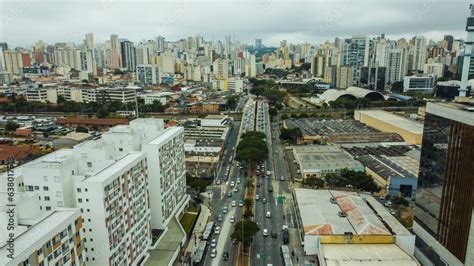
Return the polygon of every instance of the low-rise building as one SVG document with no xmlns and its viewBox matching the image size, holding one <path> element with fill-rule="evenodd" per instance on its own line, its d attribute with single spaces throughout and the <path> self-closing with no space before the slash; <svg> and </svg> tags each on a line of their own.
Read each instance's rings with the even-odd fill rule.
<svg viewBox="0 0 474 266">
<path fill-rule="evenodd" d="M 344 169 L 359 171 L 363 172 L 365 170 L 363 165 L 359 162 L 353 159 L 350 154 L 349 154 L 336 145 L 305 145 L 303 146 L 293 146 L 293 152 L 296 162 L 299 166 L 299 169 L 303 178 L 317 177 L 321 177 L 329 173 L 337 173 Z"/>
<path fill-rule="evenodd" d="M 422 140 L 423 130 L 423 125 L 419 122 L 402 117 L 386 111 L 380 110 L 354 110 L 354 119 L 359 121 L 369 126 L 384 132 L 396 133 L 400 135 L 406 142 L 417 145 L 421 144 Z"/>
<path fill-rule="evenodd" d="M 405 76 L 403 79 L 403 91 L 405 92 L 412 91 L 416 91 L 426 93 L 432 93 L 435 86 L 435 84 L 437 76 L 433 74 L 416 74 L 418 75 L 409 76 Z"/>
<path fill-rule="evenodd" d="M 343 191 L 303 189 L 296 188 L 294 194 L 297 224 L 303 243 L 306 256 L 317 256 L 320 265 L 420 265 L 414 257 L 415 237 L 393 216 L 388 212 L 386 208 L 370 195 Z"/>
</svg>

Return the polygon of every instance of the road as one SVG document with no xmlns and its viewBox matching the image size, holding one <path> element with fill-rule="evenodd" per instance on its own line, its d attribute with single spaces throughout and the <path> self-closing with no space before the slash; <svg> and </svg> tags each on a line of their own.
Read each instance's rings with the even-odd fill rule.
<svg viewBox="0 0 474 266">
<path fill-rule="evenodd" d="M 282 265 L 282 261 L 280 257 L 280 247 L 283 243 L 282 236 L 282 225 L 288 225 L 293 228 L 293 223 L 292 218 L 294 213 L 291 202 L 291 198 L 289 174 L 287 168 L 284 156 L 283 146 L 279 139 L 279 130 L 278 119 L 271 123 L 268 111 L 268 104 L 260 100 L 259 105 L 263 107 L 260 110 L 264 113 L 262 121 L 263 126 L 257 125 L 257 129 L 262 129 L 267 136 L 267 140 L 269 151 L 268 159 L 265 163 L 266 169 L 271 171 L 270 177 L 262 178 L 263 177 L 256 178 L 261 184 L 256 193 L 260 195 L 260 200 L 256 201 L 255 220 L 258 223 L 261 230 L 252 244 L 252 253 L 250 265 L 265 265 L 269 264 L 276 265 Z M 270 236 L 265 237 L 262 235 L 263 229 L 268 229 L 269 233 L 274 232 L 278 235 L 275 239 Z M 269 186 L 273 186 L 273 192 L 269 192 Z M 271 218 L 265 216 L 269 210 Z M 267 204 L 263 203 L 262 198 L 266 198 Z M 284 177 L 284 181 L 279 180 L 282 175 Z"/>
<path fill-rule="evenodd" d="M 226 144 L 226 153 L 223 159 L 223 163 L 220 171 L 212 186 L 211 215 L 210 221 L 214 221 L 221 229 L 220 235 L 214 235 L 213 238 L 217 239 L 217 256 L 211 259 L 210 255 L 211 247 L 208 248 L 204 265 L 219 265 L 223 264 L 222 255 L 224 251 L 229 252 L 229 260 L 225 263 L 228 265 L 235 265 L 237 258 L 237 245 L 232 244 L 230 235 L 233 231 L 233 223 L 229 222 L 232 215 L 237 223 L 241 218 L 243 207 L 232 207 L 232 201 L 236 201 L 237 204 L 244 199 L 244 177 L 240 172 L 240 167 L 237 167 L 233 157 L 234 153 L 233 147 L 236 147 L 238 139 L 241 133 L 247 131 L 250 126 L 248 122 L 246 126 L 244 117 L 247 113 L 250 120 L 254 115 L 254 108 L 250 100 L 249 103 L 244 105 L 244 114 L 242 123 L 236 122 L 230 134 L 229 140 Z M 232 180 L 239 189 L 239 192 L 234 192 L 230 184 Z M 217 220 L 218 215 L 222 215 L 223 221 L 219 223 Z M 223 207 L 227 207 L 229 211 L 226 215 L 223 212 Z M 227 198 L 226 192 L 231 192 L 232 196 Z M 240 178 L 241 183 L 237 184 L 237 178 Z M 219 185 L 216 183 L 222 183 Z"/>
</svg>

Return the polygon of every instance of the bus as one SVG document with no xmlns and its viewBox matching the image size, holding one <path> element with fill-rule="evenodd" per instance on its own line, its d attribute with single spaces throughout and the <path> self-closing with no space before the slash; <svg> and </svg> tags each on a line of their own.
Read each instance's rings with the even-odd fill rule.
<svg viewBox="0 0 474 266">
<path fill-rule="evenodd" d="M 214 222 L 209 222 L 206 226 L 206 227 L 203 233 L 202 238 L 205 241 L 207 241 L 210 237 L 212 235 L 212 231 L 214 226 Z"/>
<path fill-rule="evenodd" d="M 194 258 L 194 263 L 192 264 L 196 266 L 203 265 L 204 260 L 205 256 L 204 255 L 206 250 L 207 244 L 207 242 L 205 241 L 201 241 L 199 245 L 198 249 Z"/>
<path fill-rule="evenodd" d="M 284 266 L 293 266 L 292 260 L 289 248 L 287 245 L 281 245 L 280 252 L 281 250 L 281 256 L 283 263 Z"/>
</svg>

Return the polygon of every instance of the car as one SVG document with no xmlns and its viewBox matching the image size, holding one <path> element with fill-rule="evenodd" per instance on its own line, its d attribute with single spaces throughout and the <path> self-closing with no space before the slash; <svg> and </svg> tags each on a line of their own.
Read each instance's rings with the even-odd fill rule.
<svg viewBox="0 0 474 266">
<path fill-rule="evenodd" d="M 271 172 L 267 170 L 266 173 L 268 177 L 271 173 Z"/>
<path fill-rule="evenodd" d="M 231 216 L 230 219 L 230 223 L 234 223 L 235 221 L 235 220 L 234 216 Z"/>
<path fill-rule="evenodd" d="M 241 183 L 241 179 L 239 178 L 238 177 L 236 183 L 239 184 Z"/>
<path fill-rule="evenodd" d="M 217 256 L 217 252 L 216 248 L 213 248 L 211 251 L 210 256 L 211 258 L 215 258 Z"/>
<path fill-rule="evenodd" d="M 215 248 L 217 245 L 217 239 L 212 239 L 210 244 L 211 248 Z"/>
<path fill-rule="evenodd" d="M 235 186 L 235 182 L 233 181 L 231 181 L 230 186 L 230 187 L 234 187 Z"/>
<path fill-rule="evenodd" d="M 267 202 L 266 198 L 263 198 L 262 201 L 263 204 L 266 204 Z"/>
<path fill-rule="evenodd" d="M 268 229 L 263 229 L 262 234 L 265 238 L 266 237 L 270 234 L 268 234 Z"/>
<path fill-rule="evenodd" d="M 215 234 L 219 234 L 220 232 L 220 228 L 218 225 L 216 228 L 215 226 L 214 233 Z"/>
<path fill-rule="evenodd" d="M 273 192 L 273 187 L 271 184 L 268 189 L 269 192 Z"/>
<path fill-rule="evenodd" d="M 232 239 L 232 244 L 237 244 L 238 243 L 237 239 L 233 238 L 235 239 Z"/>
<path fill-rule="evenodd" d="M 238 205 L 239 207 L 243 207 L 244 203 L 243 200 L 240 200 Z"/>
<path fill-rule="evenodd" d="M 277 238 L 277 233 L 275 231 L 271 231 L 271 237 L 273 238 Z"/>
<path fill-rule="evenodd" d="M 268 211 L 266 213 L 266 218 L 271 218 L 271 213 L 272 212 Z"/>
<path fill-rule="evenodd" d="M 225 215 L 228 211 L 228 207 L 226 206 L 224 207 L 223 208 L 223 212 Z"/>
<path fill-rule="evenodd" d="M 227 197 L 232 197 L 232 192 L 230 191 L 228 192 L 227 193 Z"/>
<path fill-rule="evenodd" d="M 257 182 L 257 187 L 260 187 L 261 186 L 260 182 Z"/>
<path fill-rule="evenodd" d="M 220 185 L 221 184 L 221 180 L 219 178 L 216 182 L 217 185 Z"/>
<path fill-rule="evenodd" d="M 385 202 L 384 204 L 386 207 L 390 207 L 392 204 L 392 202 L 390 201 Z"/>
<path fill-rule="evenodd" d="M 234 193 L 235 193 L 239 192 L 239 188 L 237 187 L 234 188 Z"/>
<path fill-rule="evenodd" d="M 233 208 L 234 207 L 237 205 L 237 204 L 235 200 L 233 200 L 231 204 Z"/>
<path fill-rule="evenodd" d="M 223 252 L 222 258 L 225 262 L 226 261 L 229 259 L 229 253 L 227 252 Z"/>
<path fill-rule="evenodd" d="M 218 223 L 219 222 L 222 222 L 223 218 L 223 216 L 219 214 L 217 218 Z"/>
<path fill-rule="evenodd" d="M 294 162 L 292 163 L 297 164 L 297 160 L 296 159 L 292 161 Z"/>
<path fill-rule="evenodd" d="M 255 199 L 257 201 L 259 201 L 260 197 L 259 194 L 256 194 Z"/>
<path fill-rule="evenodd" d="M 284 181 L 285 180 L 284 176 L 280 176 L 280 181 Z"/>
</svg>

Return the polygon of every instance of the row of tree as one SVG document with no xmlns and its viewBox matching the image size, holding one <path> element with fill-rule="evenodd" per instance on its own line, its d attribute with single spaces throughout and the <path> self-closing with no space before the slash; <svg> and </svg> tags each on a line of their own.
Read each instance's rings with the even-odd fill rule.
<svg viewBox="0 0 474 266">
<path fill-rule="evenodd" d="M 236 156 L 236 160 L 243 162 L 245 162 L 249 165 L 254 165 L 259 162 L 265 161 L 268 157 L 268 149 L 267 145 L 265 141 L 265 136 L 262 132 L 254 131 L 250 131 L 241 135 L 241 139 L 237 147 Z"/>
<path fill-rule="evenodd" d="M 382 189 L 375 182 L 372 177 L 365 172 L 356 171 L 347 169 L 343 169 L 338 173 L 330 173 L 321 178 L 313 177 L 306 178 L 303 180 L 303 184 L 305 187 L 318 188 L 318 189 L 325 188 L 349 188 L 360 191 L 364 191 L 374 193 L 378 192 Z"/>
</svg>

